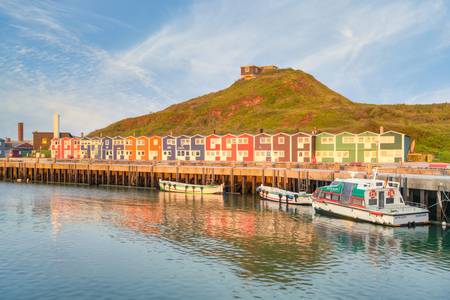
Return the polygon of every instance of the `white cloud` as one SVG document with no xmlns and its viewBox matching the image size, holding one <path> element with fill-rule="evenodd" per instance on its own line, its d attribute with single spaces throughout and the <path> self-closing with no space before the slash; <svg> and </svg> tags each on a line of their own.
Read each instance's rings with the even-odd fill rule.
<svg viewBox="0 0 450 300">
<path fill-rule="evenodd" d="M 8 125 L 13 117 L 30 118 L 34 127 L 41 129 L 54 110 L 61 112 L 68 129 L 75 131 L 90 131 L 123 117 L 154 111 L 172 103 L 222 88 L 238 78 L 239 66 L 245 64 L 274 64 L 302 69 L 312 73 L 326 84 L 350 97 L 360 101 L 375 99 L 377 95 L 393 95 L 388 91 L 379 91 L 373 96 L 373 83 L 389 85 L 382 79 L 389 66 L 409 55 L 402 50 L 395 49 L 414 41 L 415 37 L 439 27 L 446 18 L 443 2 L 418 2 L 388 1 L 384 2 L 290 1 L 269 1 L 247 2 L 221 1 L 195 2 L 190 9 L 170 20 L 139 43 L 121 52 L 114 52 L 91 45 L 84 40 L 81 29 L 97 33 L 100 25 L 73 20 L 73 16 L 85 14 L 92 19 L 133 28 L 122 21 L 88 12 L 82 12 L 55 2 L 25 3 L 6 0 L 0 3 L 0 9 L 12 19 L 10 26 L 18 35 L 0 46 L 0 66 L 4 72 L 0 73 L 0 101 L 11 116 L 0 121 L 1 129 Z M 437 101 L 445 98 L 446 89 L 422 95 Z M 402 100 L 411 97 L 414 102 L 424 98 L 416 92 L 404 87 L 411 94 L 402 94 Z M 441 34 L 438 51 L 445 51 L 448 46 L 447 35 Z"/>
</svg>

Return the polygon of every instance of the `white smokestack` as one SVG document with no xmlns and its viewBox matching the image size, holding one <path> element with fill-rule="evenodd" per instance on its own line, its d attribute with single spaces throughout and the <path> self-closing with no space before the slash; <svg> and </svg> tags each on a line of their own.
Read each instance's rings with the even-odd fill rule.
<svg viewBox="0 0 450 300">
<path fill-rule="evenodd" d="M 60 115 L 58 113 L 54 113 L 53 131 L 53 137 L 55 138 L 59 138 L 60 136 Z"/>
</svg>

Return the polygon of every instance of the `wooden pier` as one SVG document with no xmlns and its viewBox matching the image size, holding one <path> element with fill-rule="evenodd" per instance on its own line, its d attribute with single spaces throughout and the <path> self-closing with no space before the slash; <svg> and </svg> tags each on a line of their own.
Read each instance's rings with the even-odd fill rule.
<svg viewBox="0 0 450 300">
<path fill-rule="evenodd" d="M 450 205 L 445 205 L 450 189 L 450 168 L 429 168 L 416 164 L 388 164 L 384 165 L 364 164 L 355 165 L 349 164 L 295 164 L 253 163 L 199 162 L 179 161 L 175 162 L 159 161 L 136 162 L 108 161 L 58 161 L 47 159 L 0 159 L 0 180 L 36 183 L 47 183 L 93 185 L 109 185 L 148 188 L 157 188 L 159 179 L 198 184 L 217 183 L 224 183 L 228 193 L 256 193 L 256 188 L 261 184 L 280 187 L 287 190 L 296 191 L 314 191 L 316 187 L 328 184 L 336 178 L 348 178 L 352 176 L 360 178 L 369 178 L 376 166 L 379 179 L 387 179 L 399 182 L 405 201 L 414 202 L 430 208 L 432 219 L 438 221 L 445 220 L 445 216 L 450 216 Z"/>
</svg>

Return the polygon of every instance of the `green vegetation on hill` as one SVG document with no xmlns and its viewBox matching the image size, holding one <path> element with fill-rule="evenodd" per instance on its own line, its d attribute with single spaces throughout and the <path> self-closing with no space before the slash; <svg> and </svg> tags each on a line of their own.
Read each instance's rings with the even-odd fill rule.
<svg viewBox="0 0 450 300">
<path fill-rule="evenodd" d="M 368 130 L 377 132 L 382 125 L 386 130 L 402 131 L 417 141 L 416 152 L 433 153 L 438 160 L 450 162 L 450 103 L 423 105 L 379 105 L 356 103 L 333 91 L 307 73 L 291 69 L 283 69 L 269 72 L 251 80 L 239 80 L 226 89 L 173 105 L 159 112 L 122 120 L 99 130 L 92 132 L 90 136 L 140 135 L 195 134 L 193 133 L 209 134 L 216 130 L 217 134 L 246 132 L 257 133 L 261 127 L 267 132 L 285 131 L 291 133 L 298 130 L 308 132 L 316 128 L 320 131 L 334 132 L 348 131 L 356 133 Z"/>
</svg>

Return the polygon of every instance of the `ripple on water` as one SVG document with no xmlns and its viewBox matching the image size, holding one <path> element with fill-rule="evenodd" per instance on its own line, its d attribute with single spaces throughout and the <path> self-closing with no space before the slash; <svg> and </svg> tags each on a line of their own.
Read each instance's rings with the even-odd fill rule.
<svg viewBox="0 0 450 300">
<path fill-rule="evenodd" d="M 427 298 L 443 299 L 450 291 L 447 283 L 450 279 L 450 236 L 437 227 L 425 227 L 393 229 L 314 215 L 310 207 L 281 207 L 277 204 L 236 196 L 212 196 L 198 197 L 141 190 L 10 184 L 0 183 L 0 237 L 0 290 L 6 298 L 40 298 L 51 299 L 68 298 L 123 299 L 236 298 L 311 298 L 360 299 L 377 297 L 390 299 Z"/>
</svg>

